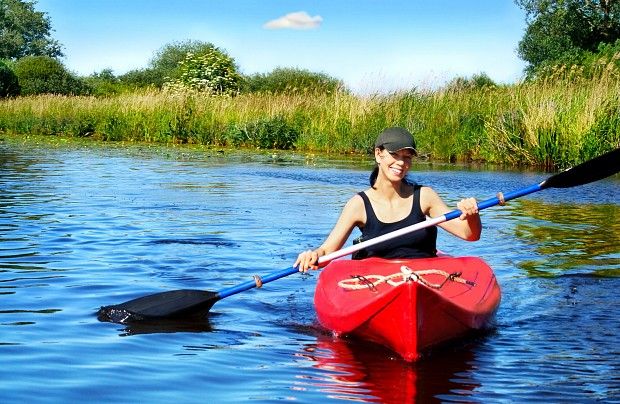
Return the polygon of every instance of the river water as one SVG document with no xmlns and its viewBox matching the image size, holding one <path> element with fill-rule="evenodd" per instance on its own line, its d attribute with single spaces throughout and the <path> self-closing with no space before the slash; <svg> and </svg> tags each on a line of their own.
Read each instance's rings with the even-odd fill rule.
<svg viewBox="0 0 620 404">
<path fill-rule="evenodd" d="M 366 188 L 371 164 L 366 158 L 332 158 L 284 153 L 236 153 L 150 146 L 43 143 L 1 139 L 0 148 L 0 402 L 271 402 L 275 401 L 316 402 L 360 401 L 365 402 L 620 402 L 620 298 L 620 180 L 616 177 L 576 188 L 540 192 L 482 212 L 484 227 L 482 240 L 470 244 L 439 231 L 439 248 L 452 254 L 482 256 L 494 269 L 504 292 L 495 327 L 490 333 L 439 349 L 418 363 L 408 364 L 376 345 L 334 338 L 317 324 L 312 298 L 317 276 L 296 274 L 219 301 L 202 323 L 131 326 L 100 322 L 95 315 L 98 307 L 165 290 L 188 288 L 218 290 L 289 267 L 300 250 L 317 246 L 333 225 L 343 204 L 356 192 Z M 419 163 L 410 176 L 419 183 L 432 185 L 451 207 L 464 195 L 483 199 L 540 182 L 550 174 L 509 171 Z"/>
</svg>

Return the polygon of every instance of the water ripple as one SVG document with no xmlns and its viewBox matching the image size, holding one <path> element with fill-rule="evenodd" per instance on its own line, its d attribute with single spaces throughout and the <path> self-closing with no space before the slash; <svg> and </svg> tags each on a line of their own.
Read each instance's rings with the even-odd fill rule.
<svg viewBox="0 0 620 404">
<path fill-rule="evenodd" d="M 11 365 L 0 370 L 0 398 L 5 402 L 80 401 L 87 395 L 101 402 L 127 401 L 127 391 L 135 402 L 204 401 L 205 393 L 215 402 L 296 400 L 302 402 L 360 401 L 365 402 L 612 402 L 620 399 L 620 351 L 616 342 L 620 332 L 616 291 L 620 286 L 620 204 L 620 179 L 612 178 L 571 191 L 548 191 L 483 211 L 483 239 L 469 244 L 440 231 L 439 248 L 452 254 L 481 256 L 494 268 L 504 293 L 493 331 L 437 350 L 421 362 L 409 365 L 384 348 L 356 340 L 335 338 L 316 324 L 312 297 L 318 274 L 296 274 L 217 302 L 203 321 L 142 323 L 128 326 L 98 322 L 95 314 L 99 307 L 166 290 L 190 288 L 217 291 L 290 266 L 300 250 L 317 246 L 331 229 L 344 203 L 356 192 L 365 188 L 372 163 L 284 154 L 236 154 L 129 145 L 45 147 L 0 143 L 0 360 Z M 484 199 L 539 182 L 548 176 L 544 173 L 490 172 L 432 164 L 418 164 L 410 175 L 415 182 L 432 185 L 451 207 L 464 195 Z"/>
</svg>

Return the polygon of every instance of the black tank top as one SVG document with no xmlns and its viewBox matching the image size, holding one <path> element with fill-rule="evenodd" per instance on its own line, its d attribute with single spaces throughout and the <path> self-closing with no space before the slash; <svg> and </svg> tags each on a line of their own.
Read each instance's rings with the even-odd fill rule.
<svg viewBox="0 0 620 404">
<path fill-rule="evenodd" d="M 360 259 L 374 256 L 386 258 L 424 258 L 436 256 L 437 252 L 436 247 L 437 229 L 435 226 L 431 226 L 363 249 L 353 255 L 353 259 Z M 414 189 L 412 209 L 409 215 L 405 218 L 396 222 L 388 223 L 381 222 L 376 216 L 369 199 L 365 192 L 357 193 L 363 198 L 366 214 L 366 223 L 362 230 L 361 241 L 368 240 L 382 235 L 426 220 L 425 214 L 421 211 L 420 202 L 420 185 L 414 184 Z"/>
</svg>

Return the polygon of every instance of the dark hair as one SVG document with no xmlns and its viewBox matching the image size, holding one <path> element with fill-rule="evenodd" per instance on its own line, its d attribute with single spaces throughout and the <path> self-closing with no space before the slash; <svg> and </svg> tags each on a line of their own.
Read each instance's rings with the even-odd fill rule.
<svg viewBox="0 0 620 404">
<path fill-rule="evenodd" d="M 374 189 L 374 185 L 376 182 L 378 176 L 379 168 L 379 167 L 378 163 L 375 163 L 375 166 L 369 177 L 370 186 Z M 382 151 L 386 148 L 385 147 L 381 145 L 375 147 Z"/>
<path fill-rule="evenodd" d="M 377 165 L 376 164 L 369 178 L 370 185 L 373 189 L 376 182 L 378 175 L 379 170 L 379 166 Z"/>
</svg>

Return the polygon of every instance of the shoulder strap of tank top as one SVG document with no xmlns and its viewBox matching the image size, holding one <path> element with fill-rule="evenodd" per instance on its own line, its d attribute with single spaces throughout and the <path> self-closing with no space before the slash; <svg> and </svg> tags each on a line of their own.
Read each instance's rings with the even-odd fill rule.
<svg viewBox="0 0 620 404">
<path fill-rule="evenodd" d="M 413 183 L 414 190 L 414 194 L 413 197 L 414 197 L 412 209 L 412 213 L 416 213 L 422 217 L 425 217 L 425 215 L 422 211 L 420 201 L 420 197 L 422 185 L 416 184 L 418 183 Z"/>
<path fill-rule="evenodd" d="M 366 223 L 372 222 L 376 222 L 377 220 L 374 210 L 370 201 L 368 197 L 364 191 L 362 191 L 358 193 L 362 198 L 363 200 L 366 213 Z"/>
</svg>

